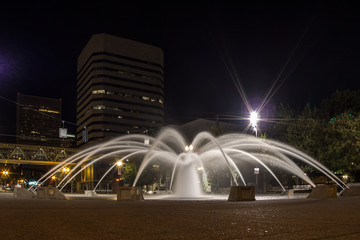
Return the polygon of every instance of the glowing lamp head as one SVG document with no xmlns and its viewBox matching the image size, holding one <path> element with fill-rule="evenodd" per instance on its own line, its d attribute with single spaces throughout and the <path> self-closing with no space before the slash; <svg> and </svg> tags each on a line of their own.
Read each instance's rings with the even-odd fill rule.
<svg viewBox="0 0 360 240">
<path fill-rule="evenodd" d="M 186 145 L 185 148 L 186 153 L 188 151 L 192 151 L 193 150 L 193 146 L 191 145 Z"/>
<path fill-rule="evenodd" d="M 120 161 L 119 160 L 116 164 L 118 165 L 116 166 L 122 166 L 123 163 Z"/>
<path fill-rule="evenodd" d="M 255 127 L 257 125 L 258 119 L 258 113 L 254 111 L 252 113 L 251 111 L 250 118 L 250 122 L 252 127 Z"/>
</svg>

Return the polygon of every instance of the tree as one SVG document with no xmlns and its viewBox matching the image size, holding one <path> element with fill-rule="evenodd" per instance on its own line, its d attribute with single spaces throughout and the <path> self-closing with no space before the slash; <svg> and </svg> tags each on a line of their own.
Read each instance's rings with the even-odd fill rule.
<svg viewBox="0 0 360 240">
<path fill-rule="evenodd" d="M 342 114 L 337 115 L 335 119 L 327 124 L 325 135 L 324 137 L 328 140 L 327 151 L 322 153 L 319 157 L 332 169 L 337 171 L 342 174 L 349 174 L 355 177 L 356 173 L 358 173 L 360 165 L 360 116 L 355 116 L 347 112 Z"/>
<path fill-rule="evenodd" d="M 325 118 L 331 118 L 335 116 L 345 112 L 349 112 L 353 114 L 360 113 L 360 90 L 348 90 L 340 91 L 338 90 L 334 93 L 328 98 L 323 99 L 320 106 L 321 109 Z"/>
<path fill-rule="evenodd" d="M 298 148 L 322 163 L 335 173 L 342 174 L 348 174 L 352 175 L 353 179 L 358 175 L 360 163 L 360 116 L 355 116 L 348 112 L 337 115 L 330 119 L 323 119 L 319 113 L 321 110 L 314 108 L 312 109 L 308 104 L 294 123 L 288 126 L 286 135 L 287 141 L 292 145 Z"/>
</svg>

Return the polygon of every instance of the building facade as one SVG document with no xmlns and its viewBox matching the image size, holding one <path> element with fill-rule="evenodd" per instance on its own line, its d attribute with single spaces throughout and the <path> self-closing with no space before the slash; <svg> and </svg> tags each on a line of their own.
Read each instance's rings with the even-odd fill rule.
<svg viewBox="0 0 360 240">
<path fill-rule="evenodd" d="M 61 126 L 61 100 L 42 97 L 25 95 L 19 93 L 17 100 L 17 122 L 16 126 L 17 134 L 17 144 L 47 145 L 60 146 L 59 129 Z"/>
<path fill-rule="evenodd" d="M 164 121 L 164 77 L 163 54 L 162 50 L 157 47 L 107 34 L 95 34 L 90 39 L 81 53 L 78 58 L 77 83 L 77 124 L 79 125 L 76 138 L 78 146 L 84 144 L 83 131 L 86 127 L 87 135 L 87 139 L 89 142 L 131 133 L 144 133 L 158 128 L 162 126 Z"/>
</svg>

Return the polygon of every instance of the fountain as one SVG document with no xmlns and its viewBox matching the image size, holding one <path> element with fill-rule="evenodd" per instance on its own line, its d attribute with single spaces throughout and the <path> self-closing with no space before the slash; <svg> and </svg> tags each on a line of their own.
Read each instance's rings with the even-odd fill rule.
<svg viewBox="0 0 360 240">
<path fill-rule="evenodd" d="M 142 161 L 132 186 L 136 186 L 144 171 L 155 161 L 169 167 L 171 175 L 169 190 L 173 190 L 175 196 L 179 198 L 200 198 L 204 196 L 204 189 L 208 189 L 208 171 L 226 167 L 234 185 L 246 186 L 251 180 L 246 172 L 255 167 L 260 167 L 274 179 L 284 192 L 285 188 L 274 171 L 279 170 L 286 172 L 301 179 L 314 187 L 316 186 L 294 161 L 309 165 L 326 176 L 343 189 L 348 188 L 343 182 L 322 164 L 304 153 L 286 144 L 271 140 L 266 140 L 243 134 L 227 134 L 216 138 L 207 132 L 198 133 L 189 146 L 181 134 L 173 128 L 165 128 L 160 131 L 159 135 L 155 138 L 140 134 L 125 135 L 86 149 L 70 157 L 49 171 L 38 180 L 38 186 L 43 184 L 62 168 L 72 165 L 71 170 L 56 186 L 60 191 L 79 174 L 92 164 L 101 161 L 114 162 L 105 172 L 93 190 L 95 192 L 101 182 L 117 165 L 115 159 L 125 160 L 135 156 L 142 156 Z M 38 187 L 32 186 L 30 190 L 36 191 Z"/>
</svg>

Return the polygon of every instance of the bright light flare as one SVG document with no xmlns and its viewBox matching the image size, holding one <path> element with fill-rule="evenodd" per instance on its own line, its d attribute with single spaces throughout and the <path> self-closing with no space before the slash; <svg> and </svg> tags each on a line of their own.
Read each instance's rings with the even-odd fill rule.
<svg viewBox="0 0 360 240">
<path fill-rule="evenodd" d="M 193 150 L 193 146 L 191 145 L 188 146 L 187 144 L 185 147 L 185 150 L 186 152 L 190 150 L 191 152 Z"/>
<path fill-rule="evenodd" d="M 251 111 L 250 118 L 250 122 L 252 127 L 256 127 L 258 120 L 258 113 L 254 111 L 252 113 Z"/>
<path fill-rule="evenodd" d="M 116 164 L 118 165 L 116 166 L 122 166 L 123 165 L 122 161 L 118 161 Z"/>
</svg>

